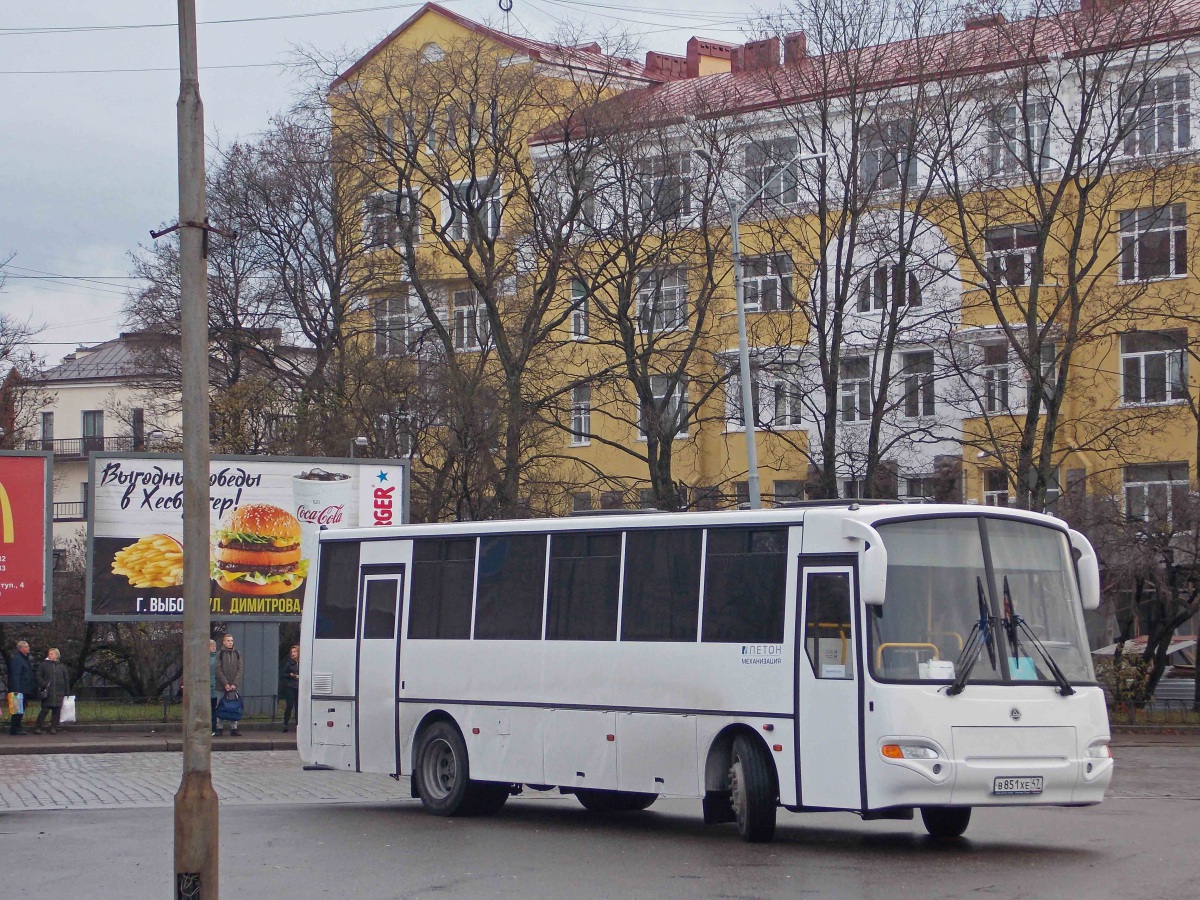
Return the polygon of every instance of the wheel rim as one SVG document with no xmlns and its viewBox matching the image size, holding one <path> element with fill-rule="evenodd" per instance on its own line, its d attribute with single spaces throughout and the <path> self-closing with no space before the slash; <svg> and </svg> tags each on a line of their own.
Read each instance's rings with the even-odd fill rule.
<svg viewBox="0 0 1200 900">
<path fill-rule="evenodd" d="M 746 817 L 746 798 L 743 786 L 744 777 L 742 760 L 735 756 L 730 772 L 730 802 L 739 827 L 742 827 Z"/>
<path fill-rule="evenodd" d="M 454 750 L 446 740 L 438 738 L 431 742 L 427 747 L 423 756 L 422 767 L 423 785 L 430 795 L 430 799 L 443 800 L 453 791 L 457 780 L 457 762 Z"/>
</svg>

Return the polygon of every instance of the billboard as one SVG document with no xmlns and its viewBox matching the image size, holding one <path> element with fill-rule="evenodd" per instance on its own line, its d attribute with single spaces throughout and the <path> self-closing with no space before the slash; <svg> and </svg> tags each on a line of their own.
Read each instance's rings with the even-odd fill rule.
<svg viewBox="0 0 1200 900">
<path fill-rule="evenodd" d="M 213 456 L 210 463 L 209 496 L 211 533 L 207 552 L 210 568 L 210 611 L 213 618 L 287 622 L 300 617 L 310 563 L 315 563 L 317 536 L 322 529 L 399 524 L 407 520 L 408 500 L 407 461 L 392 460 L 309 458 L 254 456 Z M 93 453 L 90 460 L 91 505 L 88 526 L 88 620 L 179 620 L 183 611 L 183 482 L 181 457 L 165 454 Z"/>
<path fill-rule="evenodd" d="M 50 620 L 52 612 L 52 454 L 47 452 L 0 451 L 0 621 L 28 622 Z"/>
</svg>

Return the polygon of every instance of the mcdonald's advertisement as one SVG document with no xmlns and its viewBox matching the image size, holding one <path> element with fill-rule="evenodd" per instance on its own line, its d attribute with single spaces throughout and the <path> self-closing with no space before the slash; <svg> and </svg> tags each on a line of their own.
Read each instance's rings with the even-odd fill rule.
<svg viewBox="0 0 1200 900">
<path fill-rule="evenodd" d="M 48 620 L 51 612 L 50 569 L 51 558 L 51 479 L 49 454 L 35 453 L 0 452 L 0 621 L 31 621 Z"/>
<path fill-rule="evenodd" d="M 407 519 L 407 473 L 404 461 L 213 456 L 208 480 L 210 532 L 204 555 L 210 572 L 210 615 L 217 619 L 286 621 L 299 619 L 311 569 L 315 569 L 318 534 L 323 529 L 400 524 Z M 90 479 L 92 501 L 89 516 L 88 618 L 92 620 L 171 620 L 183 617 L 183 475 L 181 458 L 164 454 L 92 454 Z"/>
</svg>

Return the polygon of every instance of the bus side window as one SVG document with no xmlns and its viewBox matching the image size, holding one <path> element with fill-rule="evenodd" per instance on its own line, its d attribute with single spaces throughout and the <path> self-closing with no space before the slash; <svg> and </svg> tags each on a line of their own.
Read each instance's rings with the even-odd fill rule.
<svg viewBox="0 0 1200 900">
<path fill-rule="evenodd" d="M 702 642 L 783 643 L 788 529 L 713 528 L 708 530 L 706 553 Z"/>
<path fill-rule="evenodd" d="M 806 606 L 804 639 L 806 651 L 814 673 L 819 679 L 854 679 L 850 584 L 848 572 L 813 572 L 806 575 Z"/>
<path fill-rule="evenodd" d="M 315 625 L 315 639 L 353 639 L 355 634 L 360 543 L 339 541 L 320 543 L 320 569 L 316 602 Z"/>
<path fill-rule="evenodd" d="M 481 537 L 479 549 L 479 570 L 474 639 L 509 640 L 541 640 L 547 538 L 545 534 Z"/>
<path fill-rule="evenodd" d="M 616 641 L 620 572 L 620 533 L 579 533 L 563 532 L 552 534 L 546 637 L 551 640 Z"/>
<path fill-rule="evenodd" d="M 366 591 L 363 630 L 363 639 L 385 639 L 390 640 L 395 637 L 395 623 L 397 607 L 399 581 L 395 578 L 369 580 L 366 585 Z"/>
<path fill-rule="evenodd" d="M 695 641 L 697 635 L 702 531 L 698 529 L 640 530 L 627 531 L 621 637 L 622 641 Z"/>
<path fill-rule="evenodd" d="M 415 639 L 469 639 L 470 635 L 475 566 L 475 538 L 414 540 L 408 637 Z"/>
</svg>

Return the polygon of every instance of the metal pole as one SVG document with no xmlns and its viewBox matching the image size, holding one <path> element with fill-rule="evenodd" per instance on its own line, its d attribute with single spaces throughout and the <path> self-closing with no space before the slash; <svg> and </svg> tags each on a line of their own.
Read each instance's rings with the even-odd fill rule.
<svg viewBox="0 0 1200 900">
<path fill-rule="evenodd" d="M 739 222 L 743 209 L 734 207 L 727 201 L 731 218 L 731 247 L 738 329 L 739 357 L 743 422 L 745 433 L 747 459 L 749 503 L 751 509 L 761 509 L 761 494 L 756 445 L 756 409 L 753 402 L 753 388 L 749 352 L 740 260 L 741 256 Z"/>
<path fill-rule="evenodd" d="M 183 771 L 180 787 L 174 798 L 174 897 L 213 900 L 218 897 L 218 799 L 211 782 L 211 711 L 208 686 L 208 642 L 210 630 L 209 521 L 208 313 L 205 249 L 207 245 L 203 108 L 199 91 L 195 0 L 178 0 L 180 91 L 177 105 L 181 306 L 181 377 L 183 425 L 184 530 Z"/>
</svg>

